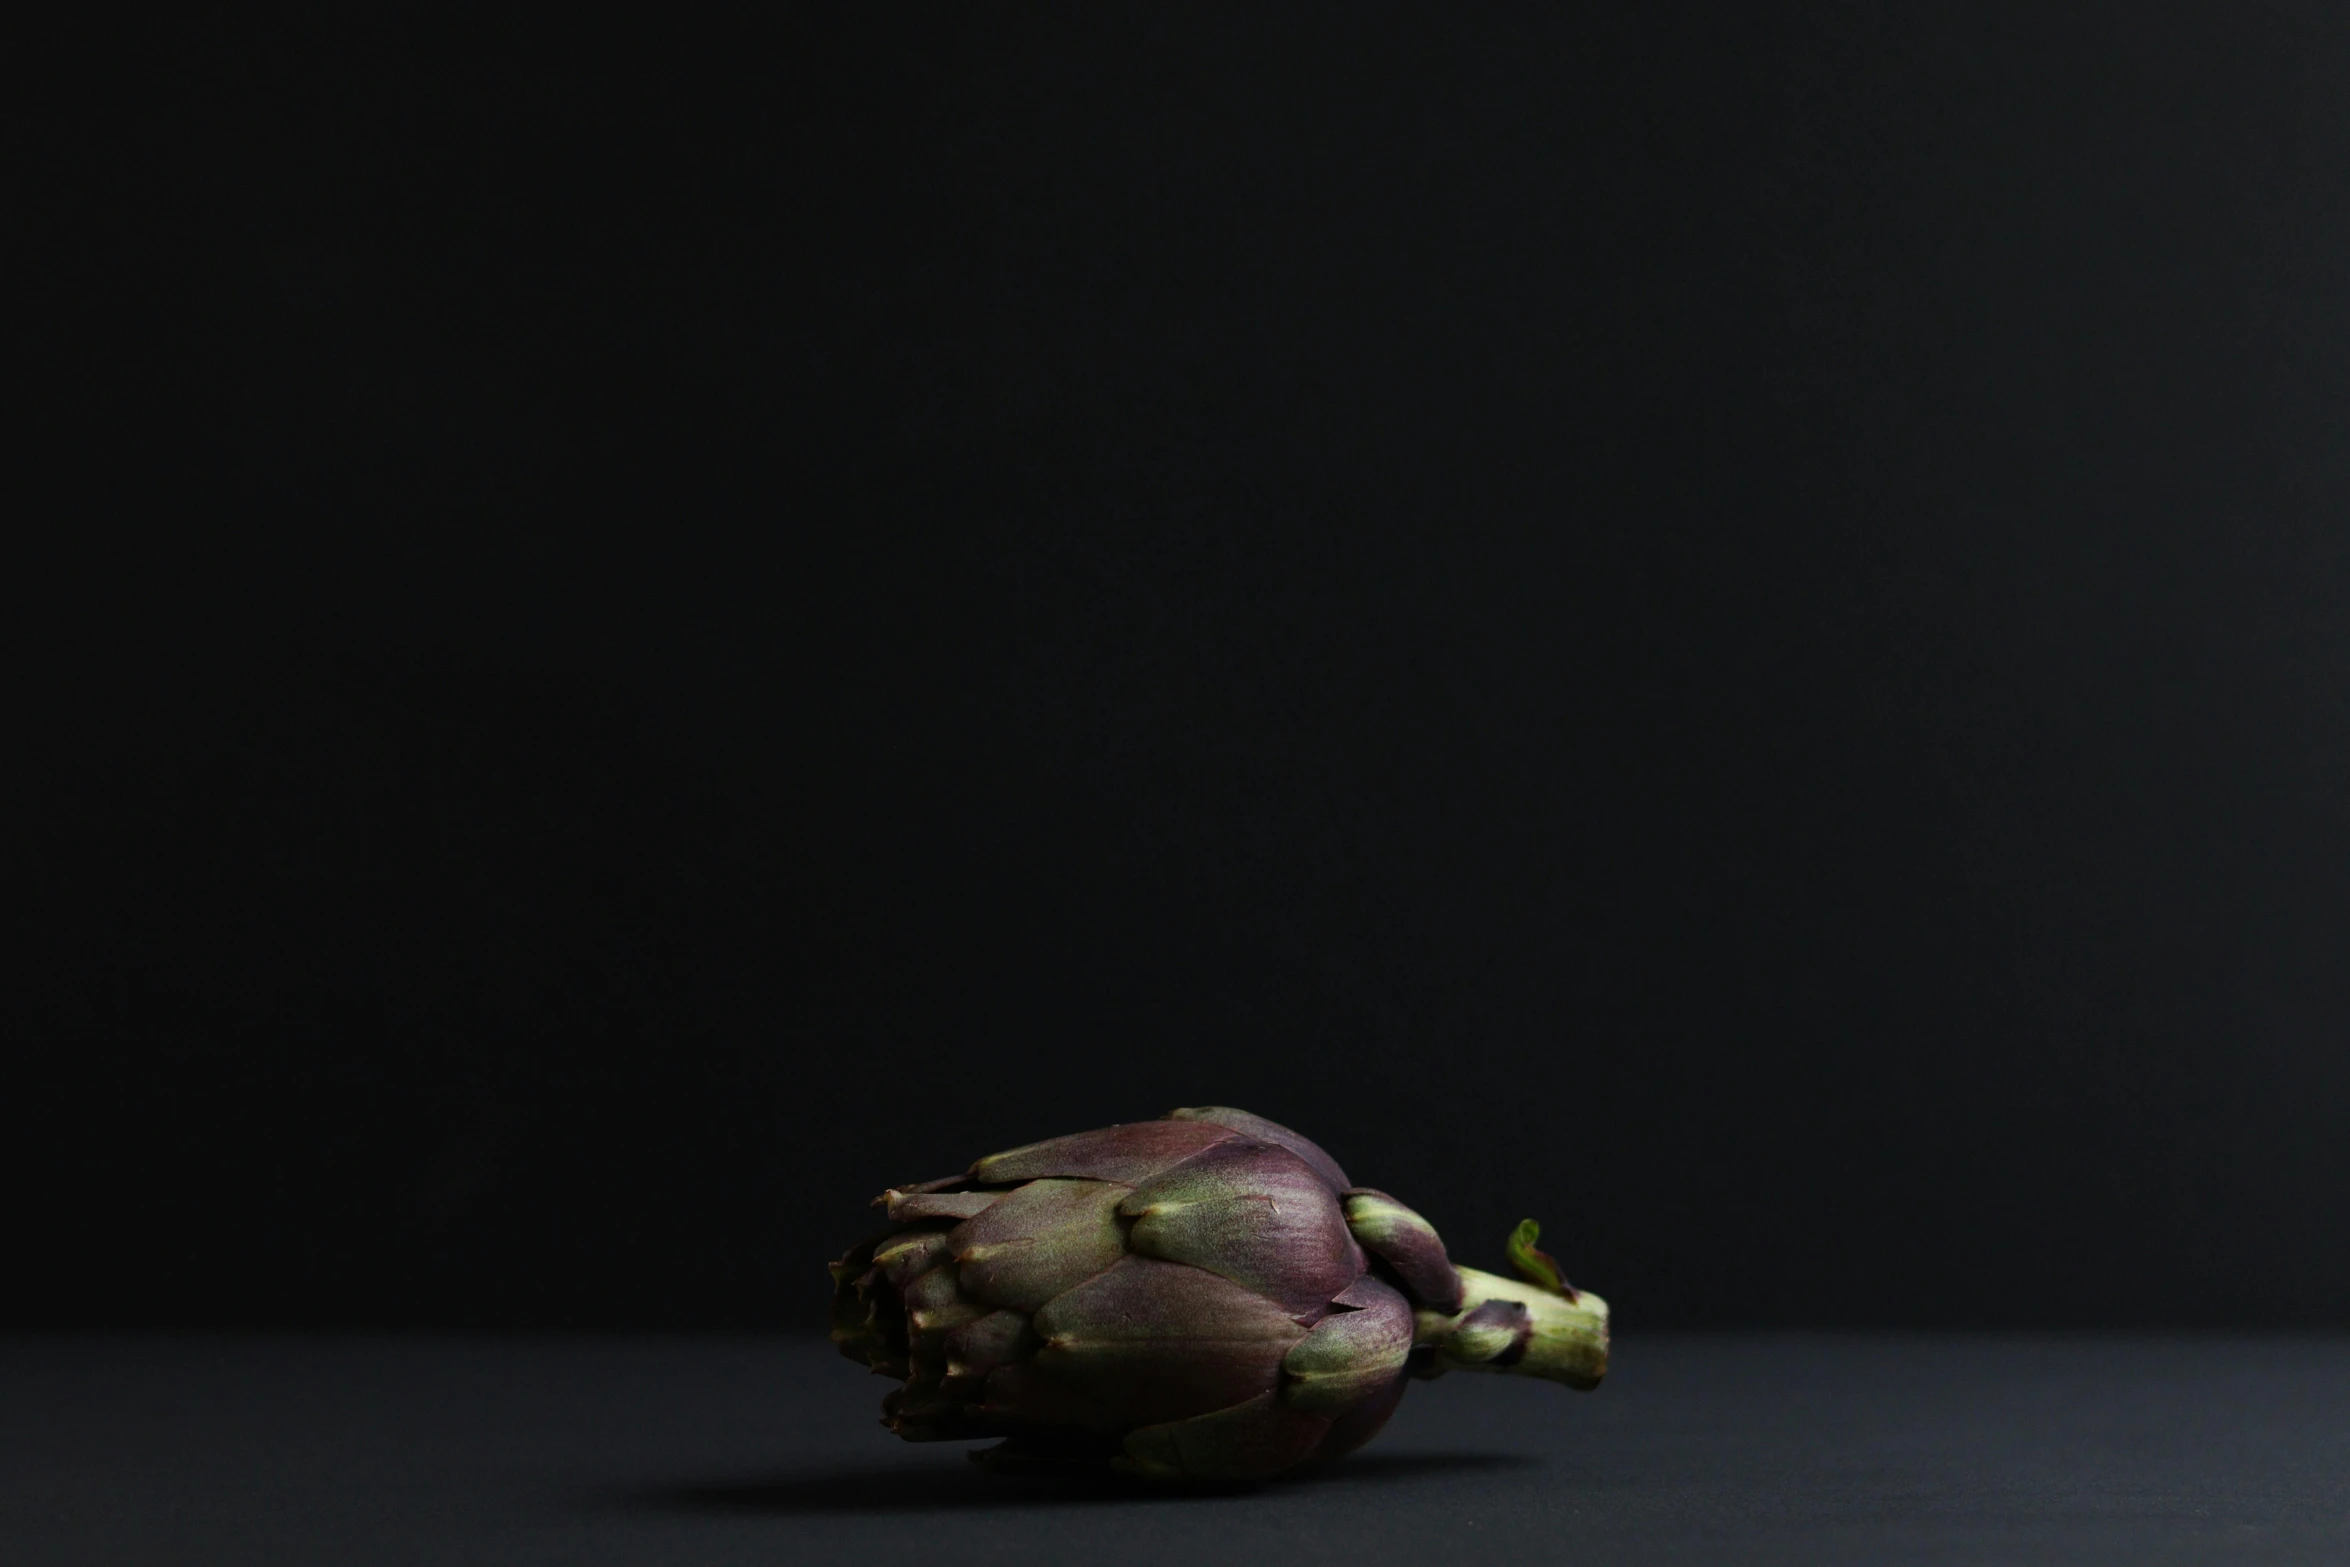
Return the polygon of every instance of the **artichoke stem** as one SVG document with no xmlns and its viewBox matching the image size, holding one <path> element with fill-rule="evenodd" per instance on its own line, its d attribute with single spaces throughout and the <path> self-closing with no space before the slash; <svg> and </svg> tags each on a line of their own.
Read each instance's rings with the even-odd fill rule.
<svg viewBox="0 0 2350 1567">
<path fill-rule="evenodd" d="M 1502 1277 L 1469 1267 L 1456 1268 L 1465 1293 L 1460 1310 L 1450 1314 L 1422 1308 L 1415 1313 L 1415 1344 L 1434 1348 L 1437 1362 L 1446 1369 L 1494 1371 L 1543 1378 L 1585 1391 L 1597 1386 L 1607 1370 L 1610 1311 L 1604 1299 L 1586 1290 L 1571 1298 L 1529 1281 Z M 1491 1353 L 1474 1323 L 1464 1332 L 1464 1321 L 1481 1307 L 1494 1302 L 1516 1303 L 1526 1309 L 1532 1328 L 1515 1352 Z"/>
</svg>

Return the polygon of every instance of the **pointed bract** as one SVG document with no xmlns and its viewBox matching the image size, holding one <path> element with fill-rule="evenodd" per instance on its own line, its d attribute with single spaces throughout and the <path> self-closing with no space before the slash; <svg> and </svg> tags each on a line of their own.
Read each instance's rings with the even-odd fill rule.
<svg viewBox="0 0 2350 1567">
<path fill-rule="evenodd" d="M 1285 1383 L 1281 1394 L 1293 1407 L 1332 1416 L 1402 1381 L 1413 1344 L 1415 1322 L 1412 1306 L 1402 1295 L 1375 1279 L 1365 1278 L 1347 1293 L 1360 1303 L 1355 1309 L 1340 1309 L 1323 1318 L 1284 1358 Z"/>
<path fill-rule="evenodd" d="M 947 1258 L 947 1232 L 943 1229 L 927 1229 L 901 1233 L 892 1237 L 874 1252 L 874 1265 L 892 1286 L 902 1290 L 916 1278 Z"/>
<path fill-rule="evenodd" d="M 1253 1141 L 1215 1147 L 1136 1188 L 1119 1209 L 1136 1220 L 1127 1242 L 1141 1254 L 1204 1268 L 1279 1302 L 1291 1316 L 1309 1322 L 1323 1315 L 1335 1295 L 1363 1273 L 1365 1263 L 1335 1196 L 1301 1158 L 1287 1150 Z"/>
<path fill-rule="evenodd" d="M 960 1266 L 964 1292 L 995 1306 L 1031 1311 L 1115 1264 L 1127 1249 L 1117 1210 L 1130 1188 L 1100 1181 L 1044 1179 L 1020 1187 L 977 1216 L 956 1227 L 947 1238 L 947 1247 Z"/>
<path fill-rule="evenodd" d="M 1027 1356 L 1037 1345 L 1026 1314 L 1015 1310 L 998 1310 L 963 1324 L 946 1335 L 944 1342 L 946 1386 L 958 1389 L 984 1381 L 993 1371 Z"/>
<path fill-rule="evenodd" d="M 960 1289 L 955 1265 L 944 1260 L 916 1278 L 903 1291 L 906 1327 L 917 1373 L 943 1373 L 944 1336 L 952 1330 L 987 1313 L 987 1307 L 969 1299 Z"/>
<path fill-rule="evenodd" d="M 888 1218 L 893 1222 L 911 1222 L 929 1219 L 965 1219 L 983 1212 L 1004 1194 L 997 1192 L 981 1192 L 925 1193 L 917 1191 L 893 1189 L 875 1201 L 886 1208 Z"/>
</svg>

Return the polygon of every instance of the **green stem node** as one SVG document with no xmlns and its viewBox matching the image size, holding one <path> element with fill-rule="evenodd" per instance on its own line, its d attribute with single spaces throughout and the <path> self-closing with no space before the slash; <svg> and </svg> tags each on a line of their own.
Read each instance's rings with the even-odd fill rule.
<svg viewBox="0 0 2350 1567">
<path fill-rule="evenodd" d="M 1439 1362 L 1448 1369 L 1481 1370 L 1544 1378 L 1584 1391 L 1596 1387 L 1606 1373 L 1609 1347 L 1609 1306 L 1599 1295 L 1579 1290 L 1572 1299 L 1533 1281 L 1505 1278 L 1468 1267 L 1458 1268 L 1465 1295 L 1459 1312 L 1444 1313 L 1422 1308 L 1415 1313 L 1415 1344 L 1435 1347 Z M 1462 1349 L 1479 1337 L 1476 1323 L 1456 1341 L 1466 1317 L 1491 1302 L 1513 1302 L 1524 1308 L 1532 1324 L 1521 1354 L 1469 1359 L 1446 1353 L 1449 1344 Z"/>
</svg>

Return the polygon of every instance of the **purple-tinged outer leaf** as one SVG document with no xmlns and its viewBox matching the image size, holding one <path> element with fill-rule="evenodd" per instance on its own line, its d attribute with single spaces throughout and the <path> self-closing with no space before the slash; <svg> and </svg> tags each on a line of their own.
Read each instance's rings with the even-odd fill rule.
<svg viewBox="0 0 2350 1567">
<path fill-rule="evenodd" d="M 1333 1297 L 1363 1274 L 1366 1263 L 1334 1194 L 1300 1157 L 1279 1147 L 1252 1141 L 1238 1141 L 1211 1149 L 1137 1187 L 1120 1205 L 1120 1212 L 1136 1220 L 1127 1244 L 1144 1255 L 1204 1268 L 1279 1302 L 1293 1318 L 1310 1323 L 1326 1312 Z"/>
<path fill-rule="evenodd" d="M 1277 1304 L 1217 1275 L 1179 1264 L 1131 1255 L 1113 1268 L 1047 1304 L 1032 1321 L 1044 1343 L 1031 1364 L 1092 1400 L 1125 1425 L 1160 1423 L 1223 1408 L 1278 1388 L 1281 1360 L 1305 1333 Z"/>
<path fill-rule="evenodd" d="M 1168 1119 L 1203 1122 L 1230 1128 L 1252 1138 L 1284 1148 L 1297 1155 L 1335 1191 L 1343 1191 L 1352 1184 L 1338 1164 L 1312 1140 L 1284 1126 L 1247 1111 L 1225 1106 L 1180 1108 L 1169 1113 Z"/>
<path fill-rule="evenodd" d="M 1333 1416 L 1402 1380 L 1413 1344 L 1415 1323 L 1412 1305 L 1399 1293 L 1376 1279 L 1365 1278 L 1347 1293 L 1355 1309 L 1340 1309 L 1323 1318 L 1284 1358 L 1285 1384 L 1282 1397 L 1295 1408 Z"/>
<path fill-rule="evenodd" d="M 1117 1218 L 1118 1205 L 1131 1189 L 1119 1184 L 1087 1180 L 1042 1179 L 1013 1190 L 986 1211 L 956 1227 L 948 1237 L 948 1248 L 960 1266 L 964 1291 L 992 1305 L 1030 1311 L 1112 1266 L 1125 1254 L 1123 1227 Z"/>
<path fill-rule="evenodd" d="M 1121 1469 L 1150 1477 L 1222 1480 L 1261 1478 L 1292 1466 L 1311 1456 L 1329 1431 L 1329 1421 L 1286 1405 L 1269 1392 L 1238 1405 L 1178 1421 L 1147 1426 L 1128 1434 Z"/>
<path fill-rule="evenodd" d="M 1052 1177 L 1094 1179 L 1135 1184 L 1238 1134 L 1226 1128 L 1203 1123 L 1162 1120 L 1122 1124 L 1027 1145 L 983 1158 L 971 1166 L 971 1178 L 990 1185 Z"/>
<path fill-rule="evenodd" d="M 1420 1215 L 1385 1193 L 1369 1188 L 1353 1188 L 1344 1194 L 1346 1220 L 1357 1242 L 1386 1262 L 1402 1281 L 1408 1294 L 1419 1304 L 1447 1313 L 1459 1310 L 1462 1299 L 1462 1284 L 1434 1227 Z"/>
<path fill-rule="evenodd" d="M 1327 1462 L 1358 1449 L 1377 1435 L 1394 1413 L 1410 1383 L 1409 1376 L 1399 1376 L 1389 1384 L 1332 1418 L 1329 1432 L 1314 1456 L 1316 1462 Z"/>
</svg>

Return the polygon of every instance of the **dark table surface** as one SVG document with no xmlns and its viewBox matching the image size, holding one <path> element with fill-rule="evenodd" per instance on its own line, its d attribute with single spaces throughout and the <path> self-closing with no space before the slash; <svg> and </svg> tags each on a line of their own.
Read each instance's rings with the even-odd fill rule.
<svg viewBox="0 0 2350 1567">
<path fill-rule="evenodd" d="M 0 1344 L 0 1560 L 12 1564 L 692 1564 L 1176 1562 L 1971 1563 L 2350 1562 L 2350 1340 L 2217 1338 L 1628 1337 L 1608 1385 L 1590 1396 L 1511 1379 L 1456 1375 L 1415 1389 L 1379 1443 L 1322 1476 L 1237 1495 L 1145 1496 L 982 1475 L 955 1446 L 907 1447 L 874 1424 L 881 1383 L 812 1340 L 21 1339 Z"/>
</svg>

